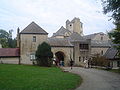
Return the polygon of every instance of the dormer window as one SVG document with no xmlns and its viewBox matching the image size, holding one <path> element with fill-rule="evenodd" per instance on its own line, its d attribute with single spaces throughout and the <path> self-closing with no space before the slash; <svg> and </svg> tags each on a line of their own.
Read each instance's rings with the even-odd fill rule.
<svg viewBox="0 0 120 90">
<path fill-rule="evenodd" d="M 33 42 L 36 42 L 36 36 L 33 36 Z"/>
</svg>

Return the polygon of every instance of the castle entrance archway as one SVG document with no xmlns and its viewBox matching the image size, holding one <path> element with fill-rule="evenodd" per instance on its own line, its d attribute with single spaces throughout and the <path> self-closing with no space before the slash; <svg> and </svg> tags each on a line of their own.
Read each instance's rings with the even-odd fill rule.
<svg viewBox="0 0 120 90">
<path fill-rule="evenodd" d="M 59 66 L 64 66 L 64 64 L 65 54 L 61 51 L 59 51 L 55 53 L 57 64 L 61 65 Z"/>
</svg>

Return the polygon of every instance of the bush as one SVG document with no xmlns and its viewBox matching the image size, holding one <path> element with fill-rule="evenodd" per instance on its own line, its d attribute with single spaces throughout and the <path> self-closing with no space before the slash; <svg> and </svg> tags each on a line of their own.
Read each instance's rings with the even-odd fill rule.
<svg viewBox="0 0 120 90">
<path fill-rule="evenodd" d="M 110 66 L 110 61 L 105 58 L 106 57 L 101 56 L 98 54 L 94 55 L 95 57 L 92 58 L 91 64 L 95 66 L 99 66 L 108 67 Z"/>
<path fill-rule="evenodd" d="M 45 42 L 44 42 L 40 45 L 39 45 L 35 55 L 36 55 L 36 57 L 37 65 L 41 66 L 45 66 L 50 67 L 52 64 L 53 53 L 51 51 L 51 46 Z"/>
</svg>

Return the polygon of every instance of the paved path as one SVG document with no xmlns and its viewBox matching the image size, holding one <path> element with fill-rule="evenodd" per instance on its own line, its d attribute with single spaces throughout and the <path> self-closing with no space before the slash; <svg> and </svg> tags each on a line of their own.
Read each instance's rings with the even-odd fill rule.
<svg viewBox="0 0 120 90">
<path fill-rule="evenodd" d="M 64 69 L 74 73 L 78 74 L 83 78 L 83 82 L 80 87 L 79 87 L 75 90 L 120 90 L 120 75 L 115 73 L 110 72 L 102 70 L 92 69 L 88 69 L 77 67 L 73 67 L 72 71 L 70 68 L 71 67 L 65 67 Z"/>
</svg>

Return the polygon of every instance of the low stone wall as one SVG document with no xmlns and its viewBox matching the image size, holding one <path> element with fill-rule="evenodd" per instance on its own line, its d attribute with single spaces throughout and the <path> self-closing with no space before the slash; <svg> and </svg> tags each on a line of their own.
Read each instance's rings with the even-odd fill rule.
<svg viewBox="0 0 120 90">
<path fill-rule="evenodd" d="M 0 63 L 3 64 L 18 64 L 19 62 L 19 57 L 13 57 L 11 58 L 0 58 Z"/>
</svg>

